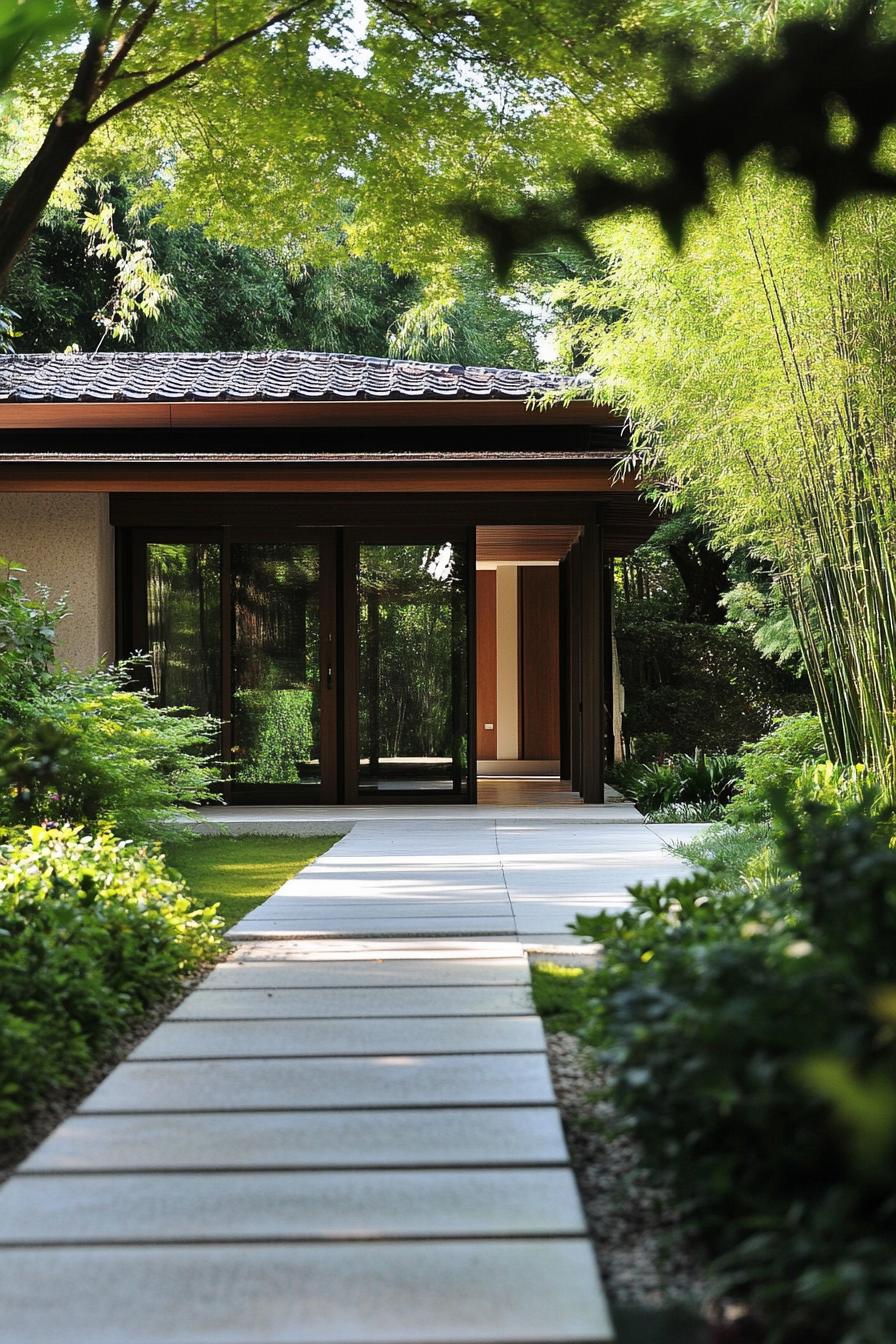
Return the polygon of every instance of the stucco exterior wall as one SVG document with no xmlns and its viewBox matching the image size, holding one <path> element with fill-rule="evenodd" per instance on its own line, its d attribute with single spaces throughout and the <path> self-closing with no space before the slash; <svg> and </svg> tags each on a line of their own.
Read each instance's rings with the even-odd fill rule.
<svg viewBox="0 0 896 1344">
<path fill-rule="evenodd" d="M 108 495 L 103 493 L 0 493 L 0 556 L 27 569 L 25 584 L 31 591 L 38 582 L 49 588 L 52 599 L 68 594 L 69 613 L 59 627 L 57 644 L 60 660 L 81 669 L 114 656 L 114 532 L 108 521 Z"/>
</svg>

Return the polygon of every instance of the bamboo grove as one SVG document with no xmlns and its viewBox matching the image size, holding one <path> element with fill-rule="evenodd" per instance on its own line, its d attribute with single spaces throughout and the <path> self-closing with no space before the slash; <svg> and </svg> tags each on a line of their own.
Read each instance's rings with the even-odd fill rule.
<svg viewBox="0 0 896 1344">
<path fill-rule="evenodd" d="M 896 310 L 896 207 L 888 201 L 858 202 L 843 208 L 823 241 L 814 232 L 805 194 L 755 163 L 738 186 L 718 184 L 711 213 L 692 221 L 682 252 L 673 254 L 655 225 L 635 216 L 605 229 L 598 240 L 607 260 L 606 280 L 575 296 L 590 309 L 577 338 L 587 343 L 599 372 L 600 392 L 628 410 L 635 428 L 635 451 L 672 504 L 686 500 L 711 525 L 720 546 L 743 546 L 772 563 L 794 620 L 832 759 L 846 765 L 862 762 L 896 795 Z"/>
</svg>

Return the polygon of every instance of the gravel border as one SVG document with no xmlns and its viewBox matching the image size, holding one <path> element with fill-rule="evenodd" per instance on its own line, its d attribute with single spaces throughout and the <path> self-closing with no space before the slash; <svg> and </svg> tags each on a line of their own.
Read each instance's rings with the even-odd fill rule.
<svg viewBox="0 0 896 1344">
<path fill-rule="evenodd" d="M 604 1080 L 600 1071 L 588 1070 L 586 1050 L 574 1035 L 560 1032 L 547 1035 L 549 1062 L 573 1165 L 606 1290 L 611 1303 L 649 1309 L 683 1306 L 707 1316 L 708 1296 L 699 1259 L 677 1215 L 644 1166 L 635 1140 L 620 1131 L 619 1115 L 609 1101 L 598 1096 Z"/>
</svg>

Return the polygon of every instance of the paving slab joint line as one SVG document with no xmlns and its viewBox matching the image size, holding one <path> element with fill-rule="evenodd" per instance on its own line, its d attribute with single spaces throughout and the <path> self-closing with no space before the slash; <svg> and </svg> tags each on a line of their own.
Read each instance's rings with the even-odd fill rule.
<svg viewBox="0 0 896 1344">
<path fill-rule="evenodd" d="M 33 1250 L 50 1250 L 66 1248 L 88 1249 L 142 1247 L 244 1245 L 296 1245 L 300 1246 L 343 1245 L 361 1246 L 400 1242 L 427 1243 L 482 1241 L 541 1241 L 549 1237 L 551 1241 L 582 1240 L 583 1229 L 566 1229 L 543 1228 L 524 1232 L 509 1230 L 444 1231 L 412 1234 L 386 1231 L 291 1236 L 280 1233 L 268 1233 L 211 1236 L 203 1235 L 94 1238 L 80 1234 L 78 1239 L 34 1240 L 7 1240 L 0 1237 L 0 1249 Z"/>
<path fill-rule="evenodd" d="M 305 936 L 300 929 L 291 928 L 282 930 L 272 931 L 261 929 L 243 932 L 235 932 L 226 939 L 236 945 L 248 940 L 262 943 L 301 939 Z M 348 942 L 358 936 L 353 933 L 343 933 L 332 929 L 327 931 L 329 937 L 337 939 L 344 937 Z M 470 932 L 468 924 L 464 933 L 441 930 L 440 933 L 443 938 L 464 937 Z M 416 934 L 409 932 L 402 935 L 411 938 L 418 937 L 425 938 L 427 934 Z M 320 929 L 306 935 L 311 938 L 319 935 Z M 366 938 L 378 936 L 368 932 L 361 935 Z M 494 935 L 483 935 L 498 937 L 502 936 L 501 931 L 496 931 Z"/>
<path fill-rule="evenodd" d="M 81 1169 L 43 1167 L 39 1169 L 21 1168 L 15 1171 L 15 1179 L 55 1179 L 116 1176 L 246 1175 L 291 1173 L 320 1175 L 371 1174 L 387 1174 L 391 1172 L 442 1172 L 539 1170 L 546 1169 L 564 1171 L 569 1169 L 569 1159 L 554 1158 L 523 1159 L 513 1158 L 505 1160 L 459 1160 L 455 1162 L 414 1161 L 403 1163 L 393 1160 L 387 1165 L 366 1165 L 361 1162 L 350 1165 L 303 1165 L 296 1163 L 287 1164 L 239 1166 L 228 1164 L 193 1166 L 92 1167 Z M 109 1113 L 91 1114 L 90 1118 L 106 1119 Z M 182 1118 L 182 1113 L 169 1113 Z"/>
</svg>

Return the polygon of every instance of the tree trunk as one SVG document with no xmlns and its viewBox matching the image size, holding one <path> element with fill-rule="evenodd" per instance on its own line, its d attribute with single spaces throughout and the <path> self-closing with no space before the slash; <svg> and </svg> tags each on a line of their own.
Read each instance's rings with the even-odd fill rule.
<svg viewBox="0 0 896 1344">
<path fill-rule="evenodd" d="M 728 587 L 727 562 L 722 554 L 709 548 L 699 539 L 670 542 L 667 546 L 668 552 L 678 572 L 686 591 L 688 604 L 687 619 L 717 625 L 725 621 L 724 612 L 721 606 L 721 597 Z"/>
<path fill-rule="evenodd" d="M 12 264 L 27 242 L 48 203 L 53 192 L 78 151 L 89 140 L 90 128 L 84 119 L 67 120 L 63 111 L 58 114 L 49 128 L 42 144 L 33 158 L 0 202 L 0 291 L 5 286 Z"/>
</svg>

